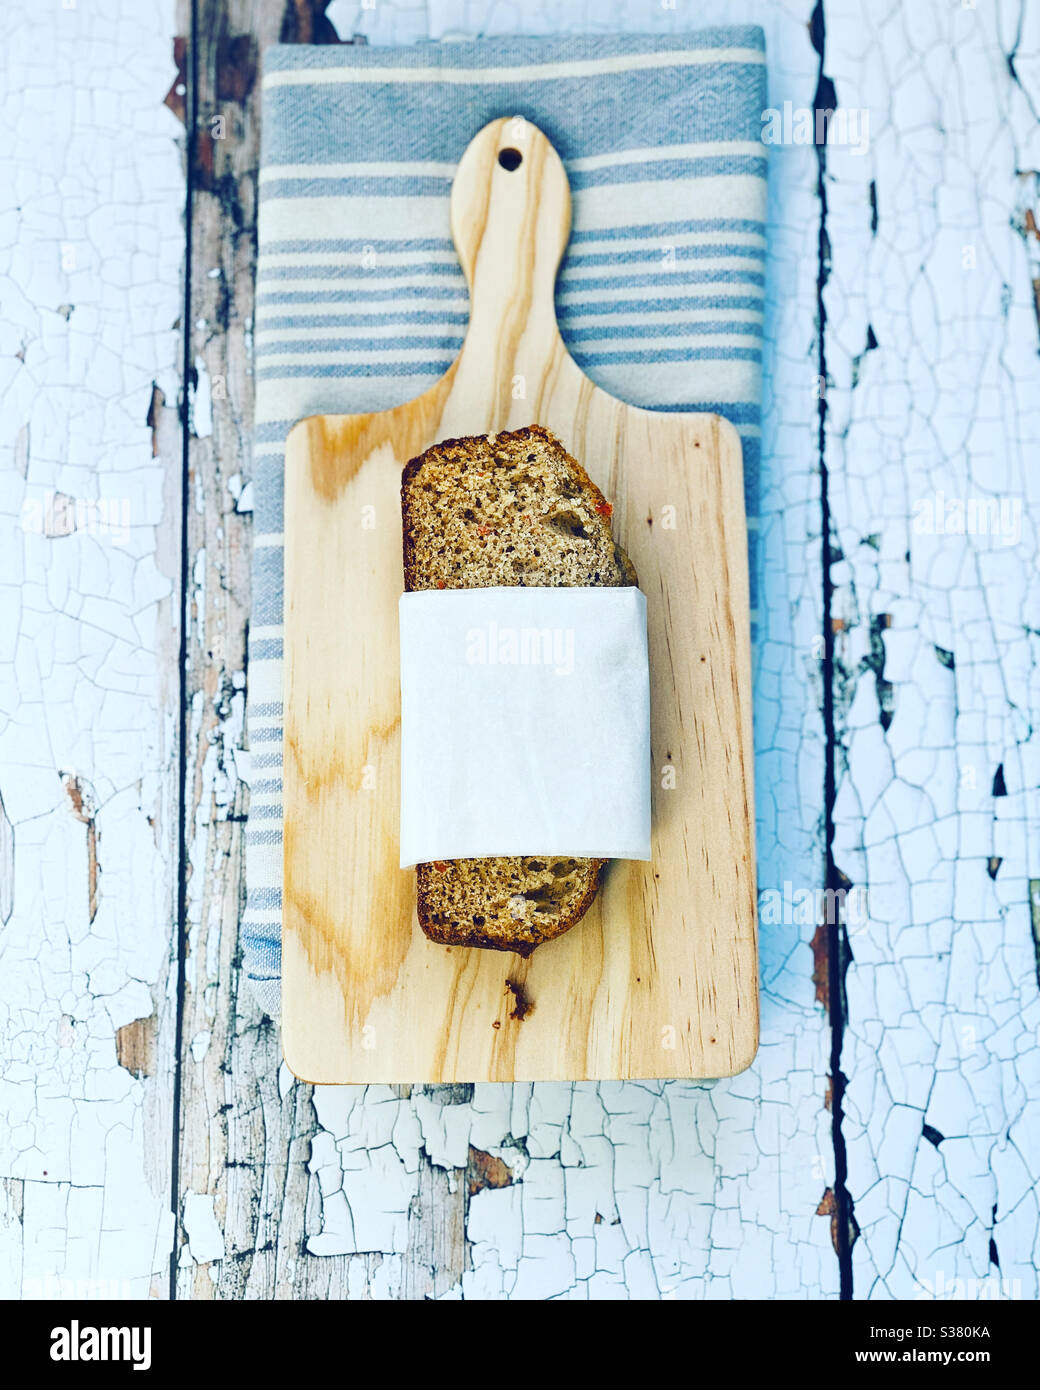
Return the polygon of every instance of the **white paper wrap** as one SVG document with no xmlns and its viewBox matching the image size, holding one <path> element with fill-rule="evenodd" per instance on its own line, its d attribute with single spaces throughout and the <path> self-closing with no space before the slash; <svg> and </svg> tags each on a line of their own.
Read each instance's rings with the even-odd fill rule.
<svg viewBox="0 0 1040 1390">
<path fill-rule="evenodd" d="M 521 854 L 650 859 L 650 719 L 645 596 L 636 588 L 494 588 L 409 592 L 400 599 L 401 694 L 402 698 L 401 866 L 436 860 Z"/>
</svg>

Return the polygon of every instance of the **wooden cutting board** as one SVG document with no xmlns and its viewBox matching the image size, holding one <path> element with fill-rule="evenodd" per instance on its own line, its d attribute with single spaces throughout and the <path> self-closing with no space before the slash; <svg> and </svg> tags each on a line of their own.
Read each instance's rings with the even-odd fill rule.
<svg viewBox="0 0 1040 1390">
<path fill-rule="evenodd" d="M 554 317 L 554 280 L 570 231 L 570 190 L 560 158 L 539 129 L 514 117 L 489 124 L 470 143 L 457 170 L 451 202 L 453 236 L 471 294 L 471 318 L 460 356 L 441 380 L 416 400 L 382 413 L 313 417 L 296 424 L 287 444 L 285 490 L 285 712 L 283 950 L 283 1046 L 288 1065 L 303 1080 L 342 1083 L 720 1077 L 745 1069 L 757 1049 L 758 1023 L 748 589 L 741 446 L 733 427 L 716 415 L 656 413 L 621 403 L 591 383 L 567 354 Z M 592 908 L 573 930 L 523 960 L 507 953 L 434 945 L 416 922 L 414 871 L 399 869 L 399 732 L 398 600 L 403 588 L 399 486 L 404 463 L 438 441 L 535 423 L 553 430 L 612 502 L 615 535 L 630 553 L 647 598 L 652 699 L 653 861 L 614 861 Z M 520 1019 L 516 991 L 533 1007 Z"/>
</svg>

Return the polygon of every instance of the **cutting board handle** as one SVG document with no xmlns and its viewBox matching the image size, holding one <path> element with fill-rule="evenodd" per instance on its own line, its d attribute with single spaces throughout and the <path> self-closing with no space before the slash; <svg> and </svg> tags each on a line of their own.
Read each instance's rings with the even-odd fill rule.
<svg viewBox="0 0 1040 1390">
<path fill-rule="evenodd" d="M 458 166 L 451 194 L 452 234 L 470 290 L 470 322 L 456 371 L 464 377 L 487 381 L 487 389 L 517 390 L 516 377 L 534 376 L 532 395 L 549 367 L 565 353 L 555 319 L 554 280 L 569 237 L 571 217 L 570 189 L 561 159 L 547 137 L 533 124 L 520 116 L 500 118 L 484 127 L 469 144 Z"/>
</svg>

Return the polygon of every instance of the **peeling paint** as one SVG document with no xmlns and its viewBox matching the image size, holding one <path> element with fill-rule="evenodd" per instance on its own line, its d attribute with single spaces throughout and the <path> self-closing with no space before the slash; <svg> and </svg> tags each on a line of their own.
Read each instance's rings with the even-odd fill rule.
<svg viewBox="0 0 1040 1390">
<path fill-rule="evenodd" d="M 513 1175 L 511 1170 L 500 1157 L 485 1152 L 470 1145 L 466 1174 L 468 1193 L 471 1198 L 481 1191 L 488 1189 L 498 1189 L 512 1185 Z"/>
<path fill-rule="evenodd" d="M 1040 230 L 1037 219 L 1040 214 L 1040 171 L 1034 168 L 1017 171 L 1015 206 L 1010 223 L 1023 240 L 1028 258 L 1037 330 L 1040 336 Z"/>
<path fill-rule="evenodd" d="M 155 1068 L 155 1037 L 157 1022 L 155 1013 L 119 1027 L 116 1032 L 116 1054 L 119 1064 L 134 1076 L 140 1078 L 153 1075 Z"/>
<path fill-rule="evenodd" d="M 816 1002 L 822 1005 L 825 1011 L 829 1012 L 830 1006 L 829 980 L 830 974 L 830 926 L 826 923 L 819 923 L 812 940 L 813 967 L 812 980 L 815 990 Z"/>
<path fill-rule="evenodd" d="M 146 419 L 154 382 L 172 400 L 178 391 L 184 193 L 173 118 L 160 102 L 171 76 L 169 5 L 37 5 L 17 0 L 5 7 L 0 69 L 8 130 L 0 165 L 8 206 L 0 236 L 0 356 L 4 361 L 0 436 L 5 497 L 0 502 L 0 759 L 0 918 L 4 918 L 0 981 L 0 1289 L 5 1297 L 165 1297 L 169 1291 L 172 1108 L 167 986 L 175 853 L 169 835 L 157 838 L 147 816 L 175 798 L 174 702 L 157 651 L 162 633 L 178 626 L 160 556 L 178 545 L 180 514 L 166 510 L 166 461 L 154 457 Z M 124 1031 L 131 1021 L 156 1014 L 149 1075 L 119 1064 L 141 1055 L 145 1024 Z M 132 523 L 117 535 L 97 521 L 111 503 Z"/>
<path fill-rule="evenodd" d="M 404 1277 L 400 1297 L 411 1300 L 440 1299 L 457 1294 L 463 1274 L 472 1266 L 466 1234 L 466 1175 L 464 1169 L 447 1169 L 436 1166 L 421 1154 L 417 1188 L 408 1210 L 408 1244 L 405 1252 Z"/>
<path fill-rule="evenodd" d="M 836 146 L 826 153 L 832 275 L 824 291 L 828 329 L 827 456 L 835 543 L 834 598 L 848 621 L 837 655 L 835 855 L 867 897 L 867 919 L 855 933 L 840 1058 L 846 1082 L 841 1126 L 858 1235 L 851 1248 L 852 1293 L 859 1299 L 935 1297 L 937 1288 L 979 1288 L 999 1247 L 1001 1275 L 1027 1299 L 1040 1293 L 1036 1240 L 1040 1217 L 1040 1001 L 1028 887 L 1034 863 L 1040 735 L 1025 711 L 1038 708 L 1040 649 L 1029 615 L 1040 610 L 1035 521 L 1010 532 L 976 522 L 991 502 L 1032 519 L 1040 507 L 1034 442 L 1040 435 L 1040 390 L 1035 289 L 1037 244 L 1024 209 L 1035 202 L 1035 183 L 1019 171 L 1038 166 L 1037 69 L 1023 60 L 1040 39 L 1037 16 L 1028 6 L 896 8 L 882 15 L 860 0 L 826 3 L 828 69 L 845 105 L 890 115 L 872 126 L 873 147 L 866 158 Z M 958 526 L 930 525 L 940 502 L 958 510 Z M 855 358 L 871 331 L 878 347 Z"/>
<path fill-rule="evenodd" d="M 182 35 L 173 37 L 172 48 L 172 56 L 176 71 L 170 86 L 163 99 L 163 104 L 168 107 L 182 125 L 186 124 L 187 61 L 188 53 L 188 42 L 186 37 Z"/>
<path fill-rule="evenodd" d="M 188 1259 L 200 1265 L 222 1260 L 225 1256 L 225 1245 L 222 1232 L 217 1221 L 213 1196 L 189 1191 L 184 1197 L 183 1220 L 187 1241 L 182 1250 L 182 1260 Z"/>
<path fill-rule="evenodd" d="M 69 773 L 60 773 L 76 819 L 87 827 L 87 878 L 88 920 L 93 923 L 97 913 L 99 877 L 98 848 L 98 837 L 95 800 L 93 790 L 79 778 Z"/>
</svg>

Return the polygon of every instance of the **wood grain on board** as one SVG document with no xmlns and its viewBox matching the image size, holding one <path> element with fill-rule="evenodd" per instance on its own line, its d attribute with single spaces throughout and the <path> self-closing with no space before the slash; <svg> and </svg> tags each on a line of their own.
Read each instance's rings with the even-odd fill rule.
<svg viewBox="0 0 1040 1390">
<path fill-rule="evenodd" d="M 485 127 L 464 153 L 452 192 L 452 231 L 471 293 L 471 319 L 461 355 L 446 375 L 418 400 L 375 415 L 312 417 L 293 429 L 286 451 L 286 665 L 283 1046 L 292 1070 L 312 1082 L 380 1082 L 724 1076 L 745 1068 L 755 1054 L 758 1022 L 747 569 L 741 450 L 735 430 L 718 416 L 655 413 L 623 404 L 592 384 L 567 355 L 552 305 L 555 275 L 569 235 L 571 198 L 562 163 L 542 133 L 524 121 L 504 119 Z M 652 691 L 653 861 L 614 861 L 591 910 L 575 929 L 530 957 L 433 945 L 415 922 L 414 873 L 398 868 L 399 748 L 398 598 L 402 590 L 399 478 L 405 462 L 440 439 L 518 427 L 534 422 L 548 426 L 583 464 L 614 506 L 615 533 L 632 557 L 647 597 Z M 515 1019 L 509 980 L 535 1006 L 523 1020 Z M 497 158 L 506 147 L 520 150 L 520 166 L 508 169 Z"/>
</svg>

